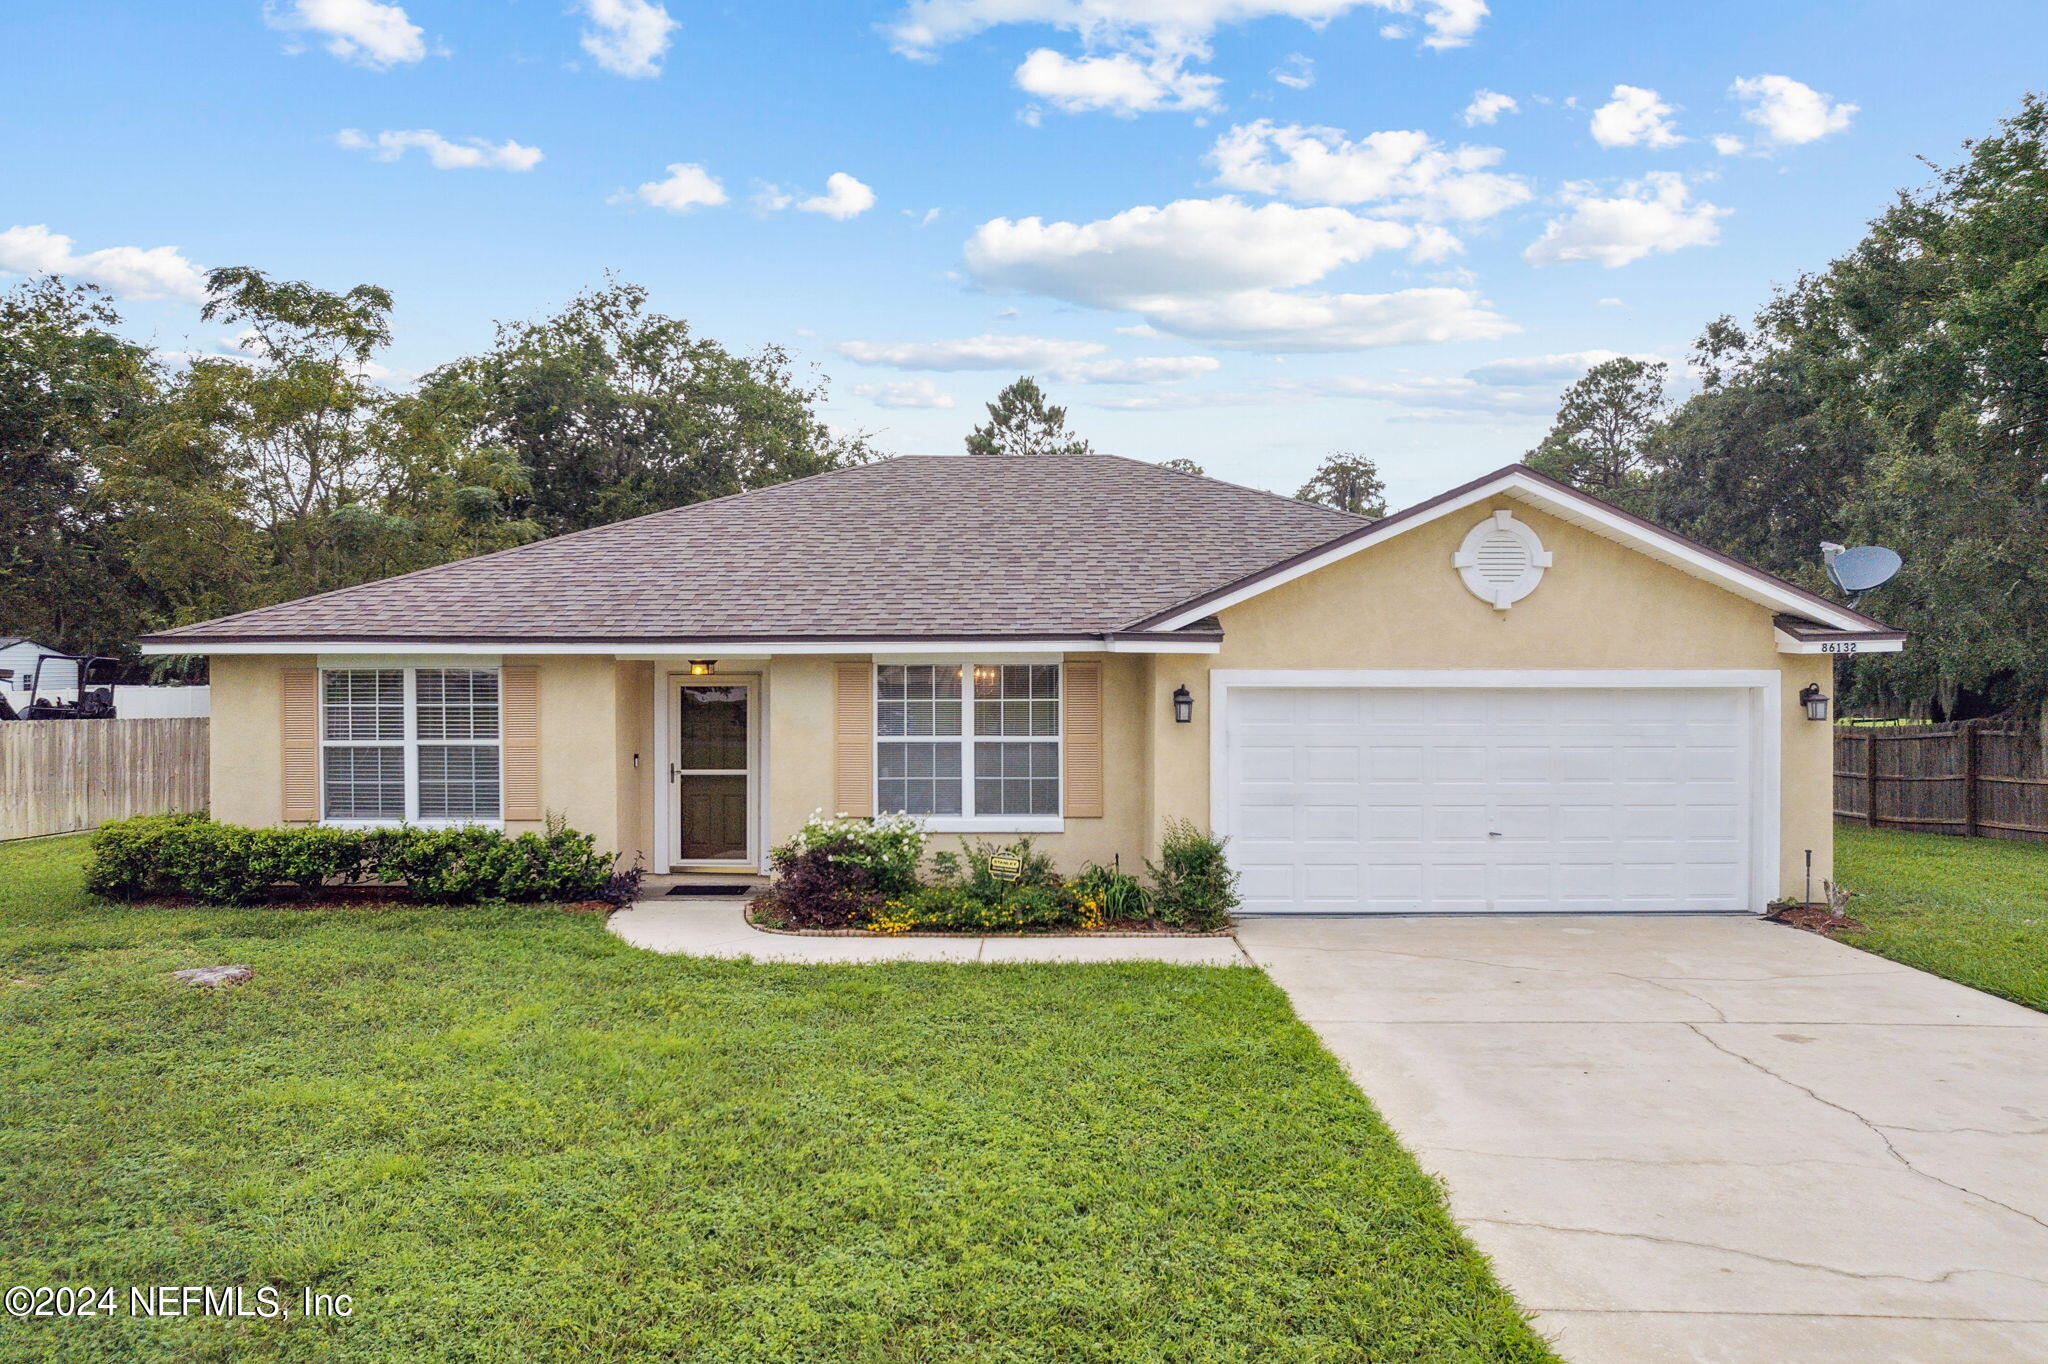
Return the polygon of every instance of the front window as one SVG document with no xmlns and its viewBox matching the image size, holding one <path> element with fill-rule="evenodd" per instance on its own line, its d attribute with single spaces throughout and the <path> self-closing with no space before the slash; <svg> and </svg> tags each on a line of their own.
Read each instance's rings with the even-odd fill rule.
<svg viewBox="0 0 2048 1364">
<path fill-rule="evenodd" d="M 496 669 L 448 668 L 325 669 L 322 674 L 322 811 L 326 821 L 463 823 L 496 821 L 501 815 L 499 677 Z"/>
<path fill-rule="evenodd" d="M 1060 812 L 1061 678 L 1058 664 L 919 664 L 878 666 L 876 687 L 877 811 L 904 812 L 934 819 L 1057 818 Z"/>
</svg>

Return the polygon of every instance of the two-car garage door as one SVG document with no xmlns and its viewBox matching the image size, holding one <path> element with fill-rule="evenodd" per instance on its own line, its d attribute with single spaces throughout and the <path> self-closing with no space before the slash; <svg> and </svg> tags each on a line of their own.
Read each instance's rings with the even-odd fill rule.
<svg viewBox="0 0 2048 1364">
<path fill-rule="evenodd" d="M 1751 697 L 1745 689 L 1259 687 L 1232 688 L 1225 722 L 1223 796 L 1233 864 L 1241 871 L 1244 913 L 1345 913 L 1738 911 L 1750 909 Z"/>
</svg>

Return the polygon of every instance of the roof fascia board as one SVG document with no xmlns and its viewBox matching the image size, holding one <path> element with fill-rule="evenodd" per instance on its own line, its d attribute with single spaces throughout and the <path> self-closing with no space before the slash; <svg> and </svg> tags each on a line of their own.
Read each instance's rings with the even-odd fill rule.
<svg viewBox="0 0 2048 1364">
<path fill-rule="evenodd" d="M 1803 638 L 1780 628 L 1774 629 L 1778 653 L 1782 654 L 1847 655 L 1902 652 L 1905 640 L 1899 634 L 1872 632 L 1860 635 L 1843 631 L 1821 636 Z"/>
<path fill-rule="evenodd" d="M 1537 480 L 1518 468 L 1458 490 L 1432 505 L 1427 503 L 1302 559 L 1284 569 L 1185 606 L 1149 624 L 1152 630 L 1171 631 L 1489 498 L 1505 493 L 1516 494 L 1555 514 L 1762 605 L 1810 616 L 1826 616 L 1835 627 L 1858 632 L 1870 630 L 1869 620 L 1818 598 L 1795 592 L 1769 576 L 1720 559 L 1684 539 L 1617 512 L 1590 497 Z"/>
<path fill-rule="evenodd" d="M 1106 640 L 1101 637 L 998 638 L 972 636 L 946 639 L 852 638 L 841 640 L 785 639 L 666 641 L 624 638 L 614 641 L 560 641 L 508 638 L 473 641 L 393 640 L 173 640 L 140 642 L 139 652 L 146 656 L 207 655 L 355 655 L 432 653 L 446 655 L 598 655 L 641 660 L 672 659 L 742 649 L 749 655 L 826 655 L 883 652 L 897 654 L 956 655 L 967 649 L 979 656 L 1057 652 L 1178 653 L 1218 653 L 1221 642 L 1211 640 L 1137 639 Z"/>
</svg>

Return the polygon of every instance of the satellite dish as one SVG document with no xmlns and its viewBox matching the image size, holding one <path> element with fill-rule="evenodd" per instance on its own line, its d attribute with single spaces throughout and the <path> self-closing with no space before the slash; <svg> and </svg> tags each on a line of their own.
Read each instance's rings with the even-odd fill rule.
<svg viewBox="0 0 2048 1364">
<path fill-rule="evenodd" d="M 1900 571 L 1902 558 L 1894 550 L 1878 546 L 1861 546 L 1826 554 L 1826 563 L 1830 577 L 1840 589 L 1853 595 L 1859 595 L 1886 584 Z"/>
</svg>

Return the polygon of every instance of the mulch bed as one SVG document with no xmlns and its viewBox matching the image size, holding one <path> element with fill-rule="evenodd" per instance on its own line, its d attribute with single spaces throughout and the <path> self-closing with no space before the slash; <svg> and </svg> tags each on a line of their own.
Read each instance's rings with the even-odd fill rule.
<svg viewBox="0 0 2048 1364">
<path fill-rule="evenodd" d="M 1828 905 L 1816 903 L 1781 907 L 1771 910 L 1763 916 L 1766 920 L 1827 936 L 1843 931 L 1857 931 L 1866 927 L 1861 922 L 1833 912 Z"/>
</svg>

